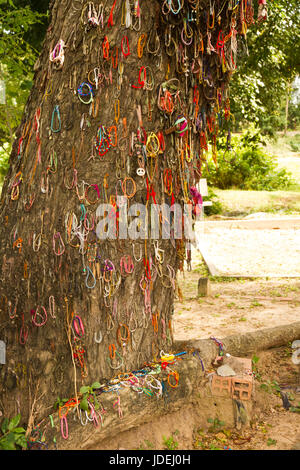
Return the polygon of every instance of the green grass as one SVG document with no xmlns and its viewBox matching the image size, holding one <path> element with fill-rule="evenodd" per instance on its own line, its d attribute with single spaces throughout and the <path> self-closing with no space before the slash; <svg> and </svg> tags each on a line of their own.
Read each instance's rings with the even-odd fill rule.
<svg viewBox="0 0 300 470">
<path fill-rule="evenodd" d="M 276 142 L 269 142 L 266 148 L 268 152 L 276 158 L 279 168 L 284 168 L 291 173 L 292 177 L 295 181 L 295 185 L 293 185 L 290 189 L 297 191 L 300 191 L 300 132 L 288 132 L 286 136 L 279 135 Z"/>
<path fill-rule="evenodd" d="M 300 154 L 300 131 L 291 131 L 286 134 L 288 135 L 283 135 L 283 133 L 278 133 L 277 139 L 276 141 L 272 141 L 267 142 L 266 148 L 268 152 L 279 157 L 284 157 L 290 154 L 294 157 L 296 153 Z"/>
<path fill-rule="evenodd" d="M 218 196 L 223 206 L 223 214 L 229 216 L 236 216 L 238 215 L 245 216 L 256 212 L 279 213 L 283 215 L 300 214 L 300 191 L 254 191 L 232 190 L 224 190 L 214 189 L 214 191 Z"/>
<path fill-rule="evenodd" d="M 272 141 L 267 143 L 266 150 L 269 154 L 273 155 L 277 162 L 279 168 L 283 168 L 291 173 L 294 183 L 288 190 L 272 191 L 245 191 L 236 189 L 222 190 L 213 188 L 213 192 L 217 195 L 223 207 L 223 215 L 228 216 L 244 216 L 259 212 L 282 215 L 300 215 L 300 132 L 289 133 L 285 136 L 279 134 L 276 142 Z"/>
</svg>

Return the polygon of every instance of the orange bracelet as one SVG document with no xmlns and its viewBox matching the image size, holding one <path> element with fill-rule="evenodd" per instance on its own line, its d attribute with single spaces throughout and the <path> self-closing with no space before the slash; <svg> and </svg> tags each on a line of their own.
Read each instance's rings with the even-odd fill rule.
<svg viewBox="0 0 300 470">
<path fill-rule="evenodd" d="M 113 359 L 115 358 L 116 349 L 115 344 L 110 344 L 109 346 L 110 358 Z"/>
<path fill-rule="evenodd" d="M 116 69 L 118 65 L 118 48 L 116 45 L 115 50 L 115 57 L 113 57 L 113 53 L 111 57 L 112 63 L 113 68 Z"/>
<path fill-rule="evenodd" d="M 107 129 L 110 141 L 111 141 L 111 145 L 112 147 L 116 147 L 118 142 L 117 131 L 117 127 L 114 125 L 112 126 Z M 112 142 L 111 136 L 111 132 L 114 131 L 114 142 Z"/>
<path fill-rule="evenodd" d="M 104 59 L 108 60 L 109 58 L 109 52 L 110 46 L 107 36 L 105 36 L 103 42 L 102 47 L 103 51 L 103 55 Z"/>
<path fill-rule="evenodd" d="M 118 99 L 114 101 L 116 102 L 114 104 L 115 116 L 115 121 L 117 125 L 120 117 L 120 100 Z"/>
<path fill-rule="evenodd" d="M 152 324 L 154 329 L 154 333 L 158 333 L 158 326 L 159 312 L 155 313 L 157 314 L 152 314 Z"/>
<path fill-rule="evenodd" d="M 24 279 L 28 279 L 28 264 L 26 260 L 24 263 Z"/>
<path fill-rule="evenodd" d="M 124 196 L 130 199 L 136 194 L 136 184 L 134 180 L 130 177 L 126 177 L 123 181 L 122 184 L 122 189 Z M 129 194 L 127 194 L 127 182 L 129 182 L 129 181 L 132 183 L 133 187 L 133 189 L 131 193 Z"/>
<path fill-rule="evenodd" d="M 117 332 L 117 340 L 120 346 L 124 345 L 122 344 L 124 343 L 128 343 L 130 339 L 130 332 L 128 326 L 124 324 L 119 324 L 119 326 Z M 121 329 L 125 329 L 126 337 L 124 337 L 123 338 Z"/>
<path fill-rule="evenodd" d="M 141 34 L 141 35 L 138 41 L 137 53 L 139 58 L 142 58 L 143 54 L 143 51 L 146 44 L 147 38 L 147 34 Z"/>
<path fill-rule="evenodd" d="M 178 386 L 179 380 L 179 373 L 177 371 L 173 371 L 169 373 L 167 380 L 168 380 L 168 384 L 173 388 L 176 388 Z M 175 385 L 170 383 L 170 377 L 174 377 L 176 382 Z"/>
</svg>

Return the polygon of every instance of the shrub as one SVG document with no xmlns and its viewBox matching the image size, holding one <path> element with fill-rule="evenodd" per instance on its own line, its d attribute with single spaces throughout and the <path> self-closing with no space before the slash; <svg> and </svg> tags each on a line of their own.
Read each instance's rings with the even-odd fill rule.
<svg viewBox="0 0 300 470">
<path fill-rule="evenodd" d="M 18 427 L 21 417 L 20 413 L 10 420 L 7 418 L 4 419 L 1 425 L 0 432 L 0 450 L 15 450 L 26 449 L 27 445 L 26 430 L 22 427 Z"/>
<path fill-rule="evenodd" d="M 300 152 L 300 134 L 296 134 L 293 138 L 294 139 L 290 139 L 289 142 L 288 141 L 290 147 L 293 152 Z"/>
<path fill-rule="evenodd" d="M 208 196 L 204 197 L 203 196 L 203 201 L 210 201 L 212 202 L 212 206 L 205 206 L 205 207 L 204 211 L 206 216 L 221 214 L 223 211 L 223 207 L 218 197 L 209 186 L 208 188 Z"/>
<path fill-rule="evenodd" d="M 212 161 L 208 162 L 208 169 L 205 169 L 203 176 L 207 178 L 209 185 L 222 189 L 226 189 L 235 188 L 247 190 L 265 190 L 270 191 L 282 189 L 286 189 L 293 184 L 291 174 L 284 169 L 278 169 L 275 157 L 268 155 L 261 146 L 266 144 L 258 130 L 251 128 L 241 135 L 232 136 L 230 144 L 225 137 L 220 137 L 218 147 L 218 164 L 217 169 Z"/>
<path fill-rule="evenodd" d="M 1 185 L 6 175 L 9 168 L 9 151 L 1 150 L 0 151 L 0 185 Z"/>
</svg>

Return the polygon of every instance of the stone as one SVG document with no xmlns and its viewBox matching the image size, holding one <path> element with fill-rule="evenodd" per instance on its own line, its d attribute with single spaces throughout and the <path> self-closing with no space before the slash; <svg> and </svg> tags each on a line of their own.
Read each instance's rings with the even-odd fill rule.
<svg viewBox="0 0 300 470">
<path fill-rule="evenodd" d="M 234 376 L 236 375 L 236 373 L 230 366 L 225 364 L 226 365 L 219 366 L 217 370 L 217 374 L 223 377 Z"/>
</svg>

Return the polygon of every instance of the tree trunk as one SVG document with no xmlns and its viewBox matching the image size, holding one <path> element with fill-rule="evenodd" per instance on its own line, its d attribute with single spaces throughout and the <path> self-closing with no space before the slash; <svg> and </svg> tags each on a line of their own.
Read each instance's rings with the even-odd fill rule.
<svg viewBox="0 0 300 470">
<path fill-rule="evenodd" d="M 107 1 L 103 9 L 96 5 L 99 18 L 87 2 L 55 0 L 52 7 L 51 21 L 39 60 L 36 64 L 34 83 L 12 151 L 9 171 L 4 184 L 1 200 L 1 289 L 0 338 L 6 345 L 6 359 L 0 367 L 2 413 L 7 416 L 20 411 L 25 420 L 29 417 L 31 400 L 36 391 L 43 397 L 40 415 L 49 410 L 57 398 L 79 397 L 80 386 L 104 381 L 120 373 L 137 369 L 173 347 L 172 321 L 176 271 L 183 268 L 185 253 L 184 239 L 143 238 L 135 240 L 118 237 L 106 240 L 99 236 L 100 218 L 97 208 L 106 202 L 116 209 L 115 196 L 124 196 L 128 206 L 143 204 L 150 210 L 150 205 L 195 202 L 189 191 L 198 180 L 207 157 L 207 141 L 211 140 L 214 160 L 219 125 L 230 127 L 228 83 L 234 68 L 236 29 L 244 33 L 246 21 L 242 13 L 236 15 L 237 26 L 232 19 L 232 11 L 217 1 L 214 10 L 209 8 L 209 1 L 182 2 L 183 10 L 178 14 L 168 13 L 168 2 L 154 1 Z M 117 230 L 122 225 L 122 209 L 118 207 Z M 148 228 L 150 215 L 144 224 Z"/>
<path fill-rule="evenodd" d="M 287 83 L 286 97 L 285 112 L 285 122 L 284 135 L 288 134 L 287 133 L 288 127 L 289 107 L 290 98 L 291 90 L 291 84 L 289 83 Z"/>
<path fill-rule="evenodd" d="M 244 334 L 231 335 L 221 340 L 222 346 L 225 352 L 229 352 L 232 356 L 246 356 L 257 352 L 283 346 L 300 337 L 300 322 L 293 322 L 295 323 L 270 328 L 266 328 Z M 184 349 L 189 350 L 198 350 L 201 357 L 206 367 L 208 367 L 216 357 L 218 348 L 212 339 L 204 339 L 196 340 L 182 341 L 176 341 L 174 345 L 175 349 L 179 351 Z"/>
</svg>

